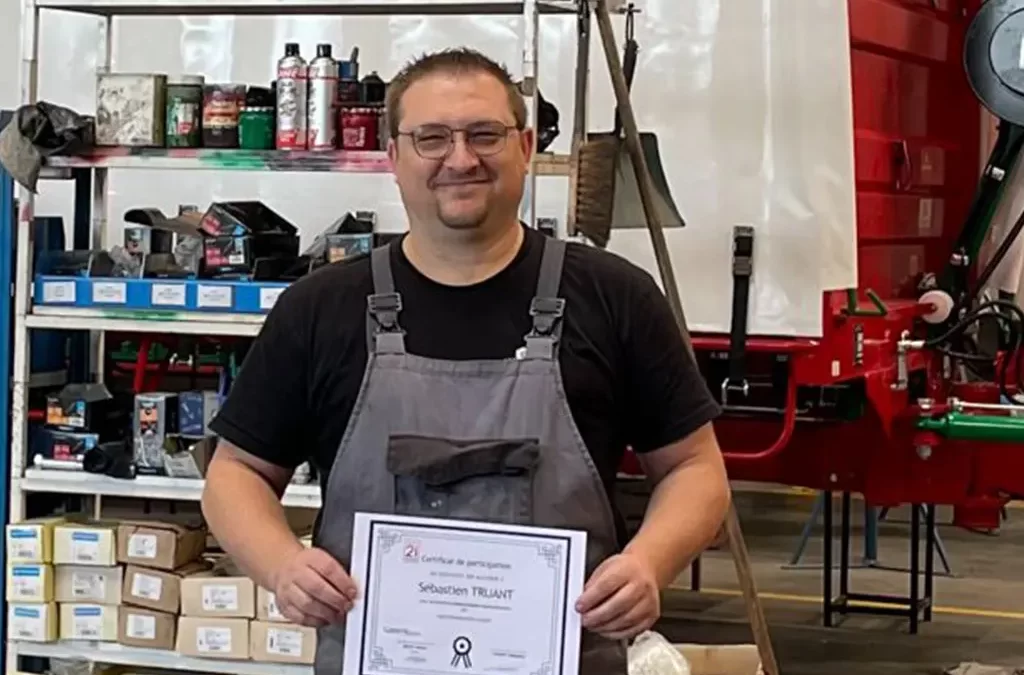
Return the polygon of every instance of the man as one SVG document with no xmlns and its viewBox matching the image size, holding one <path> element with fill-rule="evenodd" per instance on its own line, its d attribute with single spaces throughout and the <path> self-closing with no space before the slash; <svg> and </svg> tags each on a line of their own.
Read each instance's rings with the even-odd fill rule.
<svg viewBox="0 0 1024 675">
<path fill-rule="evenodd" d="M 425 56 L 406 67 L 391 83 L 386 104 L 390 129 L 388 152 L 408 217 L 409 235 L 369 256 L 333 264 L 297 282 L 281 294 L 212 427 L 222 439 L 208 472 L 202 511 L 221 545 L 257 583 L 275 592 L 280 609 L 291 621 L 319 627 L 316 673 L 336 675 L 340 668 L 345 615 L 361 591 L 348 575 L 353 511 L 391 512 L 581 529 L 588 531 L 587 583 L 576 605 L 585 628 L 581 672 L 626 674 L 624 641 L 650 627 L 659 616 L 659 594 L 716 535 L 730 500 L 723 462 L 710 423 L 719 411 L 683 341 L 664 297 L 650 275 L 608 252 L 547 238 L 516 220 L 533 142 L 523 99 L 506 71 L 479 53 L 459 48 Z M 287 526 L 279 500 L 296 466 L 308 459 L 320 472 L 324 499 L 312 549 L 303 548 Z M 614 515 L 610 494 L 625 447 L 633 446 L 655 487 L 643 525 L 625 547 L 621 519 Z M 421 477 L 428 471 L 445 476 L 443 490 Z"/>
</svg>

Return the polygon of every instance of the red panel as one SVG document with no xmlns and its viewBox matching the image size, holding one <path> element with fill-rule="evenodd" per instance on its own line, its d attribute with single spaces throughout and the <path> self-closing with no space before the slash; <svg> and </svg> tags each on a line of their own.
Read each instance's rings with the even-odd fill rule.
<svg viewBox="0 0 1024 675">
<path fill-rule="evenodd" d="M 850 14 L 859 244 L 858 271 L 862 288 L 871 288 L 883 296 L 915 297 L 914 283 L 908 283 L 908 275 L 941 271 L 966 211 L 978 177 L 979 107 L 962 74 L 962 35 L 968 23 L 953 0 L 943 2 L 896 0 L 850 0 Z"/>
</svg>

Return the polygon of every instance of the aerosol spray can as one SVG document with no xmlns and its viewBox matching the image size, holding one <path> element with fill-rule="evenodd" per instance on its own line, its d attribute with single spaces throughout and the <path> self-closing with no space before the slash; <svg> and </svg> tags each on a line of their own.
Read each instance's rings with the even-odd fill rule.
<svg viewBox="0 0 1024 675">
<path fill-rule="evenodd" d="M 306 126 L 308 71 L 307 62 L 300 56 L 298 43 L 287 43 L 285 47 L 285 56 L 279 60 L 277 67 L 276 101 L 276 149 L 304 149 L 306 145 Z"/>
<path fill-rule="evenodd" d="M 333 150 L 336 146 L 336 116 L 335 111 L 339 71 L 339 65 L 332 57 L 332 49 L 330 44 L 318 44 L 317 49 L 317 57 L 310 62 L 308 74 L 309 80 L 307 126 L 308 149 L 313 150 Z"/>
</svg>

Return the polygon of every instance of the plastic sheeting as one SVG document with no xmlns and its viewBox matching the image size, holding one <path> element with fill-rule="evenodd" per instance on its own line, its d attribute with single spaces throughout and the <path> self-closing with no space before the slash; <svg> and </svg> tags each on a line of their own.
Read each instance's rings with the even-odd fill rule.
<svg viewBox="0 0 1024 675">
<path fill-rule="evenodd" d="M 633 99 L 641 129 L 657 133 L 668 181 L 688 227 L 668 233 L 688 321 L 692 330 L 724 332 L 729 328 L 731 296 L 731 231 L 737 223 L 756 227 L 755 257 L 749 328 L 751 334 L 820 336 L 822 291 L 856 285 L 856 270 L 850 61 L 846 3 L 835 0 L 641 0 L 635 35 L 641 46 Z M 359 45 L 362 74 L 375 70 L 387 79 L 409 58 L 426 50 L 466 44 L 505 62 L 517 76 L 520 70 L 522 19 L 514 16 L 418 17 L 166 17 L 117 19 L 114 30 L 113 69 L 121 71 L 201 74 L 215 82 L 268 83 L 285 41 L 297 41 L 308 58 L 319 41 L 331 42 L 341 56 Z M 128 208 L 153 206 L 172 212 L 181 203 L 202 205 L 215 199 L 259 197 L 297 224 L 306 243 L 345 209 L 375 209 L 386 231 L 406 228 L 398 193 L 389 175 L 295 174 L 153 171 L 112 171 L 110 208 L 111 241 L 119 241 L 121 216 Z M 100 57 L 98 18 L 47 11 L 41 21 L 40 97 L 90 113 L 94 110 L 94 72 Z M 575 45 L 575 18 L 545 15 L 541 20 L 539 80 L 544 96 L 562 112 L 563 132 L 551 150 L 567 153 L 571 127 Z M 611 129 L 614 101 L 596 34 L 592 41 L 590 123 L 593 130 Z M 562 177 L 538 178 L 537 215 L 565 220 L 568 182 Z M 617 230 L 609 247 L 658 274 L 645 230 Z M 17 62 L 17 2 L 0 4 L 0 56 L 8 65 Z M 70 216 L 71 186 L 43 185 L 37 213 Z M 0 106 L 18 103 L 15 68 L 0 69 Z"/>
</svg>

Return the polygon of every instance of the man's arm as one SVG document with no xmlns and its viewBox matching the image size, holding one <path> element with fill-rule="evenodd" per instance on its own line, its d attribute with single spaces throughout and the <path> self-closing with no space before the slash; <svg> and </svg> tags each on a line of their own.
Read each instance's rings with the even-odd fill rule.
<svg viewBox="0 0 1024 675">
<path fill-rule="evenodd" d="M 280 500 L 296 467 L 308 459 L 310 443 L 304 432 L 311 427 L 308 329 L 311 321 L 301 282 L 283 292 L 250 350 L 223 406 L 209 428 L 222 439 L 207 472 L 202 501 L 203 514 L 221 546 L 255 582 L 275 593 L 279 610 L 292 622 L 316 627 L 341 620 L 355 596 L 355 586 L 339 562 L 323 550 L 304 547 L 289 527 Z"/>
<path fill-rule="evenodd" d="M 209 465 L 202 500 L 202 511 L 218 542 L 246 574 L 264 588 L 274 588 L 274 577 L 281 560 L 300 552 L 303 546 L 288 525 L 283 507 L 280 501 L 294 470 L 272 464 L 238 448 L 229 442 L 221 440 Z"/>
<path fill-rule="evenodd" d="M 622 369 L 626 383 L 622 402 L 627 438 L 654 487 L 642 525 L 622 553 L 605 560 L 591 576 L 577 605 L 585 627 L 612 639 L 630 638 L 652 626 L 660 614 L 660 593 L 713 539 L 724 522 L 730 498 L 724 462 L 710 423 L 720 412 L 686 343 L 665 297 L 648 274 L 635 283 L 626 303 L 619 307 L 618 326 L 625 359 Z"/>
<path fill-rule="evenodd" d="M 654 487 L 641 527 L 625 549 L 625 553 L 634 553 L 650 561 L 659 589 L 666 588 L 714 540 L 723 523 L 730 504 L 730 490 L 723 459 L 711 422 L 706 424 L 681 441 L 638 456 L 641 465 Z"/>
</svg>

